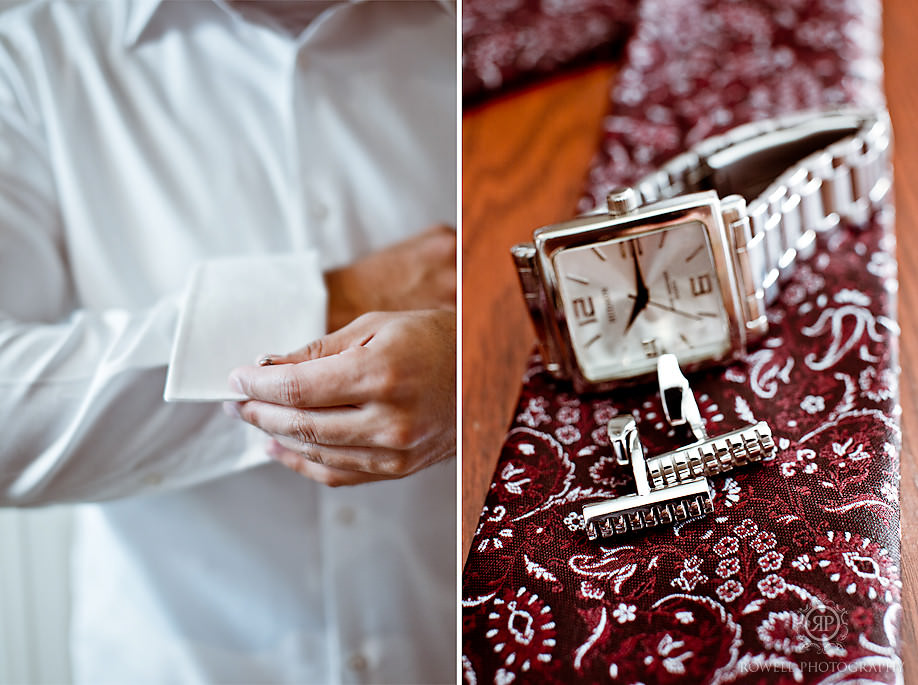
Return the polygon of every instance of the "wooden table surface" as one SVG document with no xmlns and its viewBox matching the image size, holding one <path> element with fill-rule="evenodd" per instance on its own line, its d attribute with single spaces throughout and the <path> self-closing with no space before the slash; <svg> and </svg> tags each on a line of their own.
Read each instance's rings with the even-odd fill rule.
<svg viewBox="0 0 918 685">
<path fill-rule="evenodd" d="M 501 98 L 467 112 L 463 118 L 463 444 L 462 542 L 465 559 L 492 476 L 504 434 L 511 421 L 527 359 L 536 338 L 522 303 L 508 251 L 514 243 L 530 239 L 532 228 L 571 217 L 585 184 L 585 174 L 600 137 L 600 126 L 616 71 L 613 65 L 603 65 L 564 76 Z M 918 642 L 914 620 L 918 606 L 916 567 L 918 532 L 918 470 L 915 466 L 918 388 L 918 292 L 918 184 L 910 180 L 918 178 L 918 91 L 914 86 L 913 51 L 918 44 L 918 4 L 910 0 L 887 0 L 884 4 L 884 30 L 887 97 L 895 131 L 897 227 L 900 282 L 898 315 L 901 328 L 901 389 L 903 436 L 901 475 L 904 612 L 901 650 L 906 674 L 918 678 Z"/>
</svg>

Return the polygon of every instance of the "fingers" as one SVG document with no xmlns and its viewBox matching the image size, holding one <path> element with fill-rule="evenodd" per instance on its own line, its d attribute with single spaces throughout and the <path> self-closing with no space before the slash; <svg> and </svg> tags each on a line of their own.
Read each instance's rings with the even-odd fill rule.
<svg viewBox="0 0 918 685">
<path fill-rule="evenodd" d="M 284 355 L 268 355 L 260 360 L 258 366 L 239 367 L 231 372 L 229 382 L 234 390 L 253 399 L 299 407 L 325 407 L 360 403 L 366 396 L 366 384 L 371 376 L 366 367 L 362 348 L 373 336 L 376 323 L 374 315 L 364 315 L 347 326 L 316 340 L 297 351 Z"/>
<path fill-rule="evenodd" d="M 361 408 L 351 407 L 333 407 L 305 410 L 253 400 L 234 404 L 228 409 L 247 422 L 274 436 L 291 439 L 299 445 L 330 445 L 376 447 L 396 447 L 387 443 L 385 426 L 374 407 Z"/>
<path fill-rule="evenodd" d="M 372 315 L 364 315 L 335 331 L 331 332 L 292 352 L 267 354 L 259 358 L 256 363 L 261 367 L 285 364 L 293 364 L 327 357 L 341 353 L 345 350 L 363 345 L 372 337 Z"/>
<path fill-rule="evenodd" d="M 374 362 L 374 354 L 366 346 L 395 314 L 372 313 L 363 315 L 343 328 L 331 333 L 288 355 L 271 357 L 270 363 L 233 369 L 229 380 L 231 388 L 252 399 L 298 407 L 326 407 L 361 403 L 367 399 L 380 385 L 379 365 Z"/>
<path fill-rule="evenodd" d="M 381 479 L 392 479 L 407 476 L 423 466 L 410 451 L 405 451 L 382 448 L 354 447 L 343 447 L 319 445 L 303 445 L 286 437 L 278 436 L 274 440 L 285 449 L 295 453 L 308 462 L 345 471 L 351 471 L 374 475 Z"/>
<path fill-rule="evenodd" d="M 304 463 L 387 478 L 401 478 L 455 453 L 455 314 L 442 309 L 368 314 L 290 357 L 290 363 L 237 369 L 231 374 L 238 390 L 253 399 L 227 406 L 244 420 L 266 432 L 288 451 L 299 454 L 296 458 L 284 452 L 285 463 L 298 472 L 320 479 L 328 477 L 328 471 L 318 471 Z M 353 482 L 355 478 L 338 475 L 336 482 Z"/>
<path fill-rule="evenodd" d="M 297 452 L 287 449 L 272 440 L 268 452 L 271 457 L 284 466 L 308 478 L 330 487 L 336 487 L 356 485 L 385 479 L 383 476 L 362 472 L 347 471 L 323 465 L 310 461 Z"/>
<path fill-rule="evenodd" d="M 364 377 L 358 355 L 343 354 L 331 357 L 295 364 L 285 364 L 261 368 L 252 366 L 234 370 L 229 383 L 233 389 L 250 398 L 266 402 L 297 407 L 327 407 L 358 404 L 365 398 Z"/>
<path fill-rule="evenodd" d="M 356 321 L 346 327 L 317 340 L 291 354 L 271 359 L 271 363 L 258 366 L 239 367 L 230 374 L 230 387 L 252 399 L 298 407 L 321 407 L 356 404 L 366 397 L 366 386 L 372 375 L 366 367 L 363 345 L 373 336 L 365 322 Z"/>
</svg>

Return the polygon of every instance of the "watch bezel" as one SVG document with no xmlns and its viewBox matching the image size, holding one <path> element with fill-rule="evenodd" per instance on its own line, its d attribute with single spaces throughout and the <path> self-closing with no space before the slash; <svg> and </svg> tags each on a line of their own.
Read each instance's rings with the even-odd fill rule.
<svg viewBox="0 0 918 685">
<path fill-rule="evenodd" d="M 553 259 L 560 251 L 615 239 L 633 239 L 693 221 L 700 223 L 705 231 L 727 321 L 729 346 L 722 355 L 683 365 L 687 372 L 728 361 L 744 353 L 746 349 L 746 324 L 740 298 L 733 256 L 733 246 L 723 221 L 721 201 L 714 190 L 687 195 L 639 208 L 625 215 L 591 214 L 569 221 L 542 227 L 534 232 L 533 242 L 536 252 L 536 267 L 547 298 L 543 301 L 551 311 L 542 312 L 546 335 L 552 337 L 559 358 L 546 360 L 549 371 L 558 377 L 570 378 L 578 392 L 597 391 L 648 381 L 655 377 L 653 371 L 629 377 L 595 381 L 589 380 L 580 368 L 570 335 Z"/>
</svg>

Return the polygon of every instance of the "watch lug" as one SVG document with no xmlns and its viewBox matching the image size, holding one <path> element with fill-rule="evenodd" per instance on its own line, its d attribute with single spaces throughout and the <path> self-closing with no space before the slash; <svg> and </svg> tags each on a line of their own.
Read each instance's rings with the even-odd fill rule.
<svg viewBox="0 0 918 685">
<path fill-rule="evenodd" d="M 520 284 L 530 316 L 535 328 L 540 348 L 546 368 L 552 376 L 559 378 L 563 377 L 563 371 L 557 346 L 547 329 L 545 319 L 550 309 L 547 305 L 547 297 L 541 285 L 537 272 L 537 251 L 533 243 L 518 243 L 511 248 L 511 254 L 514 260 Z"/>
<path fill-rule="evenodd" d="M 734 194 L 735 195 L 729 195 L 720 199 L 720 206 L 725 225 L 727 226 L 746 215 L 746 201 L 742 196 Z"/>
<path fill-rule="evenodd" d="M 768 331 L 768 323 L 767 316 L 763 315 L 753 321 L 746 322 L 746 333 L 747 345 L 752 345 L 761 341 L 766 335 Z"/>
<path fill-rule="evenodd" d="M 751 223 L 747 211 L 745 199 L 738 195 L 731 195 L 721 200 L 721 210 L 728 239 L 732 246 L 733 262 L 743 317 L 744 336 L 746 344 L 759 340 L 767 333 L 768 325 L 766 314 L 766 290 L 757 283 L 754 264 L 754 252 L 759 248 L 753 239 Z"/>
</svg>

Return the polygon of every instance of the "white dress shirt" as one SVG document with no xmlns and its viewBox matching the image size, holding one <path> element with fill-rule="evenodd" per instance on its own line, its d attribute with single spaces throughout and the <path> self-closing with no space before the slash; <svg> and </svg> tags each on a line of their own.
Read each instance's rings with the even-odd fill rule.
<svg viewBox="0 0 918 685">
<path fill-rule="evenodd" d="M 165 404 L 163 386 L 185 281 L 197 262 L 223 256 L 310 255 L 315 276 L 440 222 L 454 223 L 456 175 L 455 17 L 446 6 L 415 2 L 345 4 L 321 12 L 298 36 L 218 0 L 202 2 L 35 2 L 0 14 L 0 469 L 0 503 L 9 506 L 106 501 L 79 506 L 73 568 L 72 645 L 76 680 L 85 683 L 439 682 L 455 680 L 456 626 L 455 459 L 401 480 L 330 490 L 265 460 L 260 433 L 223 413 L 219 404 Z M 292 315 L 314 322 L 317 336 L 324 331 L 323 292 Z"/>
</svg>

